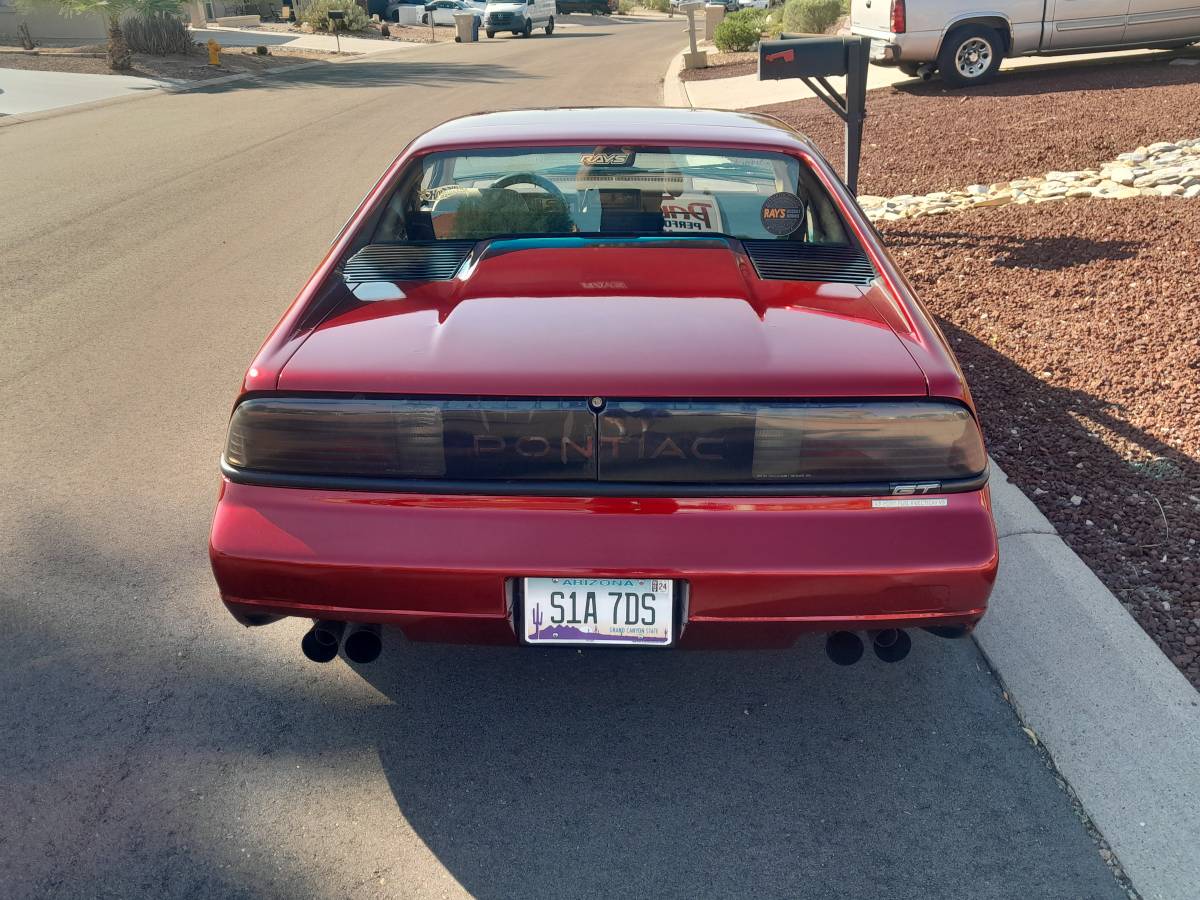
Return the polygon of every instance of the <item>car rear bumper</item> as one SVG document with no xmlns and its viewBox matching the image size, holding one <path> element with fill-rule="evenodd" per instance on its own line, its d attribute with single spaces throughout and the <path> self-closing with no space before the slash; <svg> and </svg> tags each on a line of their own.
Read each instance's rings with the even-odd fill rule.
<svg viewBox="0 0 1200 900">
<path fill-rule="evenodd" d="M 288 615 L 399 625 L 410 639 L 516 644 L 512 621 L 515 585 L 523 576 L 610 576 L 672 578 L 686 585 L 686 601 L 679 646 L 787 646 L 805 631 L 932 626 L 972 627 L 982 617 L 996 572 L 998 552 L 987 489 L 917 498 L 720 498 L 652 499 L 454 496 L 317 490 L 246 485 L 224 480 L 211 534 L 210 557 L 223 600 L 240 622 L 257 624 Z M 943 501 L 942 505 L 879 507 L 880 502 Z"/>
<path fill-rule="evenodd" d="M 852 26 L 852 33 L 871 38 L 869 60 L 876 65 L 893 66 L 903 62 L 930 62 L 937 59 L 942 33 L 938 31 L 909 32 L 897 34 L 888 31 L 860 26 Z"/>
</svg>

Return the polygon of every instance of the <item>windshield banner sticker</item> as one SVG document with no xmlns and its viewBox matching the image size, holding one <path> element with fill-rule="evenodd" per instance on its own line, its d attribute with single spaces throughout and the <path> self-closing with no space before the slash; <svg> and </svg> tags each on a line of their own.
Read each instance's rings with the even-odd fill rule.
<svg viewBox="0 0 1200 900">
<path fill-rule="evenodd" d="M 712 196 L 706 194 L 684 193 L 676 197 L 665 200 L 662 205 L 664 231 L 674 233 L 719 232 L 724 231 L 719 207 Z"/>
<path fill-rule="evenodd" d="M 799 229 L 803 225 L 805 214 L 805 204 L 796 194 L 788 192 L 778 192 L 767 198 L 762 207 L 760 216 L 762 225 L 768 233 L 778 236 L 787 236 Z"/>
</svg>

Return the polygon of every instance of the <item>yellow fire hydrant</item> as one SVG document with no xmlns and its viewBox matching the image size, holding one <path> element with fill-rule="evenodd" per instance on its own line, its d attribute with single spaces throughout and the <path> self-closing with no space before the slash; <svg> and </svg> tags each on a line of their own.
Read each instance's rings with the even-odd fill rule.
<svg viewBox="0 0 1200 900">
<path fill-rule="evenodd" d="M 209 55 L 209 65 L 220 67 L 220 58 L 219 54 L 222 47 L 215 39 L 210 38 L 207 42 L 207 47 Z"/>
</svg>

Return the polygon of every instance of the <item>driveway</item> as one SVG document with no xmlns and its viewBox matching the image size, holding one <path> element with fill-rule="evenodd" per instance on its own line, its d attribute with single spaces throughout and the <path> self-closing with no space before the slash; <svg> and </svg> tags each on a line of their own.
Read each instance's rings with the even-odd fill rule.
<svg viewBox="0 0 1200 900">
<path fill-rule="evenodd" d="M 0 662 L 1 876 L 7 897 L 698 897 L 1122 897 L 1050 767 L 1026 737 L 974 644 L 919 636 L 904 664 L 833 668 L 813 638 L 784 653 L 568 652 L 410 645 L 392 634 L 372 667 L 312 666 L 299 654 L 300 622 L 245 631 L 219 607 L 204 548 L 227 416 L 245 364 L 373 180 L 410 137 L 455 114 L 527 105 L 658 104 L 662 68 L 681 42 L 679 22 L 582 21 L 551 39 L 436 46 L 80 112 L 0 129 L 0 171 L 16 172 L 0 205 L 0 379 L 6 394 L 0 420 L 0 632 L 7 638 Z"/>
<path fill-rule="evenodd" d="M 135 94 L 177 84 L 173 81 L 130 76 L 66 73 L 0 68 L 0 116 L 32 113 L 54 108 Z"/>
</svg>

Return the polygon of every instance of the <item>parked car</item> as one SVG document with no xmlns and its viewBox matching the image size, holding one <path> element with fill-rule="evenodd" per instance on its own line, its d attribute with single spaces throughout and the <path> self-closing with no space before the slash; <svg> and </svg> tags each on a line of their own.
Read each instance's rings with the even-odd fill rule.
<svg viewBox="0 0 1200 900">
<path fill-rule="evenodd" d="M 556 10 L 559 15 L 563 15 L 575 13 L 598 15 L 610 15 L 618 10 L 618 0 L 556 0 Z"/>
<path fill-rule="evenodd" d="M 425 6 L 425 12 L 420 20 L 424 24 L 429 24 L 431 17 L 434 25 L 455 25 L 454 15 L 469 12 L 474 14 L 475 18 L 481 22 L 483 15 L 483 7 L 467 0 L 435 0 Z"/>
<path fill-rule="evenodd" d="M 529 37 L 535 28 L 544 28 L 546 36 L 553 34 L 554 28 L 555 0 L 489 0 L 485 9 L 483 26 L 489 39 L 493 38 L 497 32 L 507 31 L 522 37 Z"/>
<path fill-rule="evenodd" d="M 223 602 L 240 622 L 257 626 L 287 615 L 315 620 L 301 647 L 314 660 L 368 661 L 380 652 L 379 624 L 397 625 L 409 638 L 548 646 L 788 646 L 804 631 L 830 632 L 826 650 L 837 663 L 857 661 L 867 632 L 879 658 L 895 662 L 909 651 L 908 627 L 961 637 L 983 617 L 998 564 L 985 449 L 970 394 L 951 350 L 848 192 L 809 140 L 775 119 L 730 111 L 614 109 L 494 112 L 444 123 L 412 142 L 367 196 L 248 369 L 229 426 L 209 553 Z"/>
<path fill-rule="evenodd" d="M 743 9 L 756 9 L 765 10 L 770 7 L 770 0 L 738 0 L 738 8 Z"/>
<path fill-rule="evenodd" d="M 960 86 L 985 83 L 993 78 L 1004 58 L 1036 54 L 1047 55 L 1149 47 L 1175 48 L 1200 41 L 1200 7 L 1192 0 L 996 0 L 985 5 L 971 0 L 851 0 L 851 31 L 871 38 L 871 61 L 876 64 L 898 66 L 907 74 L 929 78 L 938 70 L 947 82 Z"/>
</svg>

